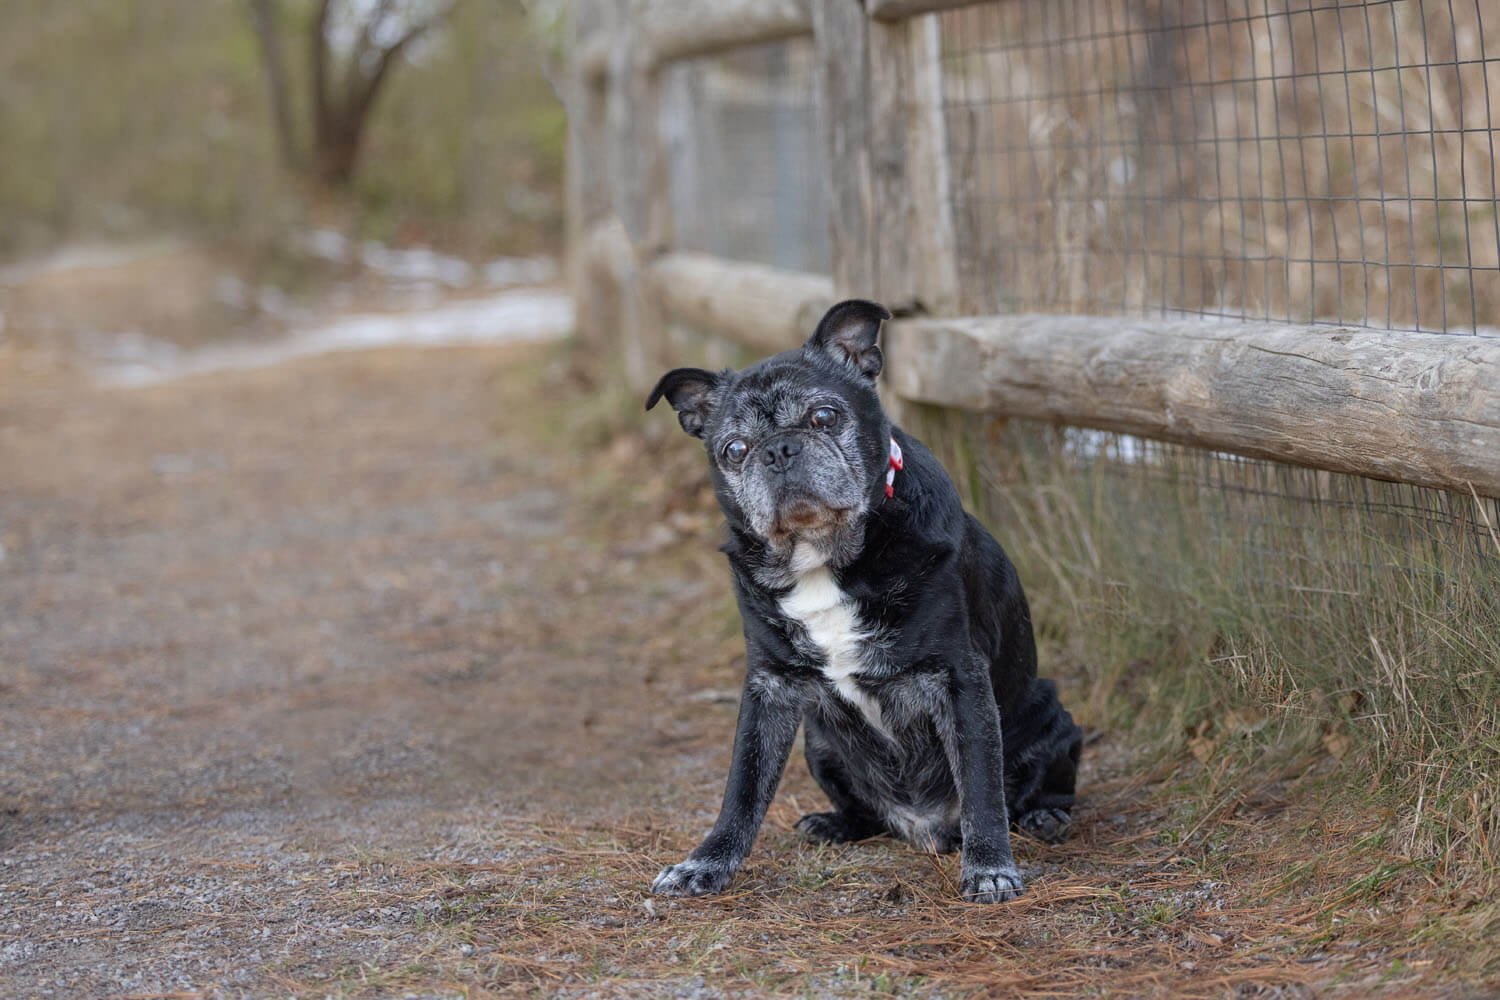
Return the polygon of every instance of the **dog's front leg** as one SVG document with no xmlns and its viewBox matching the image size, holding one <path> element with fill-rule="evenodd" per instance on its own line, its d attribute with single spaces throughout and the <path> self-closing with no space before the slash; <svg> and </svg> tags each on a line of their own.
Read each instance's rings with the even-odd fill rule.
<svg viewBox="0 0 1500 1000">
<path fill-rule="evenodd" d="M 731 767 L 718 820 L 710 833 L 685 861 L 665 868 L 652 883 L 652 892 L 669 895 L 703 895 L 718 892 L 726 886 L 747 856 L 784 771 L 800 718 L 802 698 L 798 685 L 751 666 L 741 699 Z"/>
<path fill-rule="evenodd" d="M 960 894 L 965 900 L 983 903 L 1005 902 L 1021 895 L 1025 888 L 1011 851 L 1005 798 L 1003 752 L 1000 718 L 986 663 L 977 657 L 956 665 L 951 676 L 946 707 L 948 718 L 940 720 L 939 728 L 959 793 L 962 839 Z"/>
</svg>

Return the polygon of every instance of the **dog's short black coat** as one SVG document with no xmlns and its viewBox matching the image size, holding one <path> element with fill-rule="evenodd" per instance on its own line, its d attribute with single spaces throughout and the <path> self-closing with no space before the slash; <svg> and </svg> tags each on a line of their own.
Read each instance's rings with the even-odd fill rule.
<svg viewBox="0 0 1500 1000">
<path fill-rule="evenodd" d="M 1014 567 L 993 537 L 963 510 L 953 484 L 932 453 L 886 418 L 874 386 L 884 360 L 876 343 L 885 309 L 853 299 L 832 308 L 806 344 L 735 373 L 680 368 L 664 376 L 646 405 L 667 397 L 686 431 L 705 440 L 714 487 L 728 523 L 727 553 L 747 642 L 747 669 L 731 769 L 718 823 L 687 860 L 664 870 L 652 886 L 658 893 L 698 895 L 722 890 L 745 859 L 782 774 L 800 721 L 808 765 L 834 808 L 802 817 L 798 827 L 817 841 L 853 841 L 887 832 L 939 852 L 961 848 L 961 894 L 980 903 L 1002 901 L 1024 891 L 1011 851 L 1009 825 L 1045 840 L 1060 840 L 1069 829 L 1081 735 L 1050 682 L 1038 678 L 1029 609 Z M 885 483 L 895 441 L 903 461 L 888 497 Z"/>
</svg>

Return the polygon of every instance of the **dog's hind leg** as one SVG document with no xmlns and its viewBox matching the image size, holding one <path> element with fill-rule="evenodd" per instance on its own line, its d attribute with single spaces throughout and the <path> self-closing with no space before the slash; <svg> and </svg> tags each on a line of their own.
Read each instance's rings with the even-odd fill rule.
<svg viewBox="0 0 1500 1000">
<path fill-rule="evenodd" d="M 1050 843 L 1060 843 L 1068 836 L 1071 826 L 1071 810 L 1075 800 L 1076 773 L 1081 750 L 1082 733 L 1074 725 L 1070 739 L 1064 746 L 1063 751 L 1051 760 L 1036 792 L 1016 820 L 1016 827 L 1029 836 Z"/>
<path fill-rule="evenodd" d="M 887 832 L 886 826 L 877 819 L 841 811 L 828 811 L 805 814 L 796 822 L 796 828 L 812 840 L 825 843 L 845 843 L 867 839 Z"/>
<path fill-rule="evenodd" d="M 854 792 L 846 770 L 836 751 L 821 738 L 814 723 L 809 722 L 805 729 L 805 755 L 810 771 L 835 808 L 831 811 L 805 814 L 796 824 L 796 828 L 812 840 L 829 843 L 854 842 L 889 832 L 886 825 Z"/>
<path fill-rule="evenodd" d="M 1046 842 L 1057 843 L 1065 839 L 1070 831 L 1078 764 L 1082 746 L 1082 732 L 1058 699 L 1052 681 L 1041 679 L 1033 681 L 1021 720 L 1006 734 L 1017 733 L 1016 752 L 1007 756 L 1008 777 L 1014 793 L 1007 797 L 1013 808 L 1012 823 L 1014 827 L 1029 836 Z"/>
</svg>

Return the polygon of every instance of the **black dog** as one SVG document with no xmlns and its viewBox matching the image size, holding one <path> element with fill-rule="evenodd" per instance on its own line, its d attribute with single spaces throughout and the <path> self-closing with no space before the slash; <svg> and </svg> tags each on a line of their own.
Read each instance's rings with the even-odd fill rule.
<svg viewBox="0 0 1500 1000">
<path fill-rule="evenodd" d="M 1014 568 L 996 541 L 963 509 L 949 477 L 925 446 L 889 423 L 874 388 L 883 360 L 876 338 L 888 311 L 874 303 L 853 299 L 832 307 L 806 344 L 738 372 L 681 368 L 665 374 L 645 404 L 648 410 L 665 396 L 685 431 L 705 441 L 714 488 L 729 525 L 726 546 L 747 642 L 747 672 L 724 801 L 716 826 L 686 860 L 663 870 L 651 887 L 657 893 L 698 896 L 723 890 L 747 855 L 780 779 L 801 720 L 808 766 L 835 808 L 802 817 L 797 826 L 815 840 L 844 843 L 888 832 L 922 848 L 948 852 L 961 846 L 961 894 L 968 901 L 1003 902 L 1024 892 L 1010 845 L 1008 818 L 1027 834 L 1056 842 L 1068 833 L 1081 735 L 1049 681 L 1039 680 L 1028 606 Z"/>
</svg>

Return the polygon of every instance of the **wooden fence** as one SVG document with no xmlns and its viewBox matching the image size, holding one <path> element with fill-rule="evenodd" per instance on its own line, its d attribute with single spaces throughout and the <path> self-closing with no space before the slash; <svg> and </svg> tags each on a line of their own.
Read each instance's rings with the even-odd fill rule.
<svg viewBox="0 0 1500 1000">
<path fill-rule="evenodd" d="M 663 332 L 672 325 L 710 333 L 767 353 L 797 344 L 832 300 L 856 296 L 881 300 L 898 316 L 888 327 L 886 392 L 891 398 L 1134 434 L 1333 471 L 1500 498 L 1500 338 L 1471 331 L 1376 329 L 1357 324 L 1211 320 L 1192 316 L 1099 316 L 999 313 L 964 288 L 953 193 L 957 178 L 943 109 L 945 80 L 938 11 L 967 5 L 938 0 L 580 0 L 575 9 L 570 85 L 569 202 L 570 267 L 584 339 L 603 350 L 617 350 L 632 385 L 645 388 L 662 368 L 693 360 L 668 356 Z M 811 38 L 816 55 L 815 96 L 825 138 L 832 273 L 808 274 L 683 251 L 674 245 L 668 162 L 660 121 L 663 70 L 672 62 L 790 38 Z"/>
</svg>

